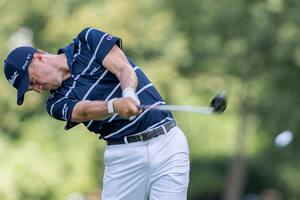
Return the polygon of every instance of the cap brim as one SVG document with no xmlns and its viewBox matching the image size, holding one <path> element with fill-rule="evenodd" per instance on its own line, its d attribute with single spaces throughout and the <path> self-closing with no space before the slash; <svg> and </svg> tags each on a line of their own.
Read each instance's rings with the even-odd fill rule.
<svg viewBox="0 0 300 200">
<path fill-rule="evenodd" d="M 22 105 L 24 100 L 24 96 L 27 90 L 28 90 L 29 84 L 29 75 L 28 70 L 24 75 L 24 76 L 21 81 L 21 83 L 18 89 L 17 94 L 17 103 L 18 105 Z"/>
</svg>

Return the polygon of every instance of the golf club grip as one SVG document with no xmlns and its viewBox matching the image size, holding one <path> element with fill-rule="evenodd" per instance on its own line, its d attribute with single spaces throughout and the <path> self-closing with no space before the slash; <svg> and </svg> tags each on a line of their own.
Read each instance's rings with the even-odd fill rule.
<svg viewBox="0 0 300 200">
<path fill-rule="evenodd" d="M 137 107 L 141 110 L 144 110 L 148 107 L 145 105 L 138 105 Z"/>
</svg>

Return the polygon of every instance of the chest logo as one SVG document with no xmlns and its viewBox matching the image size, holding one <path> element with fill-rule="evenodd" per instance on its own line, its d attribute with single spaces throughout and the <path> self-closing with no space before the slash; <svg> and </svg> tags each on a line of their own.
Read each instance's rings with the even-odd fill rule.
<svg viewBox="0 0 300 200">
<path fill-rule="evenodd" d="M 95 67 L 90 73 L 90 75 L 92 75 L 100 69 L 100 67 Z"/>
</svg>

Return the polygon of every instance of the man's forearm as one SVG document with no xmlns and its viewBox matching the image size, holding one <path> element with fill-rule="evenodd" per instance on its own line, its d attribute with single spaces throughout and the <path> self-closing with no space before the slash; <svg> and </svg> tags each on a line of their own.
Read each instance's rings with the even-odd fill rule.
<svg viewBox="0 0 300 200">
<path fill-rule="evenodd" d="M 134 71 L 131 67 L 132 66 L 126 66 L 125 68 L 124 66 L 120 73 L 118 77 L 119 80 L 121 85 L 122 90 L 129 87 L 134 89 L 135 91 L 138 83 L 137 77 Z"/>
<path fill-rule="evenodd" d="M 111 115 L 111 114 L 108 113 L 108 109 L 107 102 L 101 101 L 95 101 L 83 100 L 85 101 L 81 101 L 76 104 L 73 110 L 72 115 L 71 121 L 74 122 L 82 122 L 92 120 L 101 120 Z"/>
<path fill-rule="evenodd" d="M 135 90 L 136 89 L 138 80 L 136 75 L 127 58 L 121 49 L 115 45 L 104 59 L 103 62 L 103 66 L 105 67 L 111 72 L 119 79 L 121 86 L 122 90 L 129 87 L 134 89 Z"/>
<path fill-rule="evenodd" d="M 129 97 L 125 97 L 121 98 L 115 98 L 113 102 L 111 102 L 110 108 L 109 110 L 109 106 L 110 102 L 100 101 L 92 101 L 86 100 L 78 102 L 75 106 L 72 112 L 71 122 L 84 122 L 92 120 L 103 120 L 103 119 L 108 117 L 115 113 L 119 114 L 121 117 L 128 118 L 131 116 L 139 114 L 140 110 L 137 108 L 135 100 Z"/>
</svg>

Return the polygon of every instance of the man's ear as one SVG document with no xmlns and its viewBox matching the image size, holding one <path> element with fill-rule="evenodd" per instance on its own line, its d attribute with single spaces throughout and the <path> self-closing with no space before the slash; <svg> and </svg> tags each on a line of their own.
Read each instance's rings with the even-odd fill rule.
<svg viewBox="0 0 300 200">
<path fill-rule="evenodd" d="M 43 58 L 45 54 L 44 54 L 40 52 L 37 52 L 33 54 L 33 59 L 43 62 Z"/>
<path fill-rule="evenodd" d="M 43 59 L 43 55 L 41 53 L 37 52 L 33 54 L 33 56 L 32 60 L 30 64 L 30 68 L 33 68 L 39 65 L 39 62 L 44 62 L 42 61 Z"/>
</svg>

